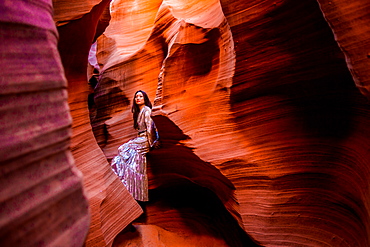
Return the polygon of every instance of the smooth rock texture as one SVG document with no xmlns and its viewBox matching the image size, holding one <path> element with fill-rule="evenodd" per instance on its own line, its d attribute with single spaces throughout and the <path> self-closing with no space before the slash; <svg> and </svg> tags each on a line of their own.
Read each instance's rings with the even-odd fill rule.
<svg viewBox="0 0 370 247">
<path fill-rule="evenodd" d="M 82 184 L 82 173 L 75 168 L 75 162 L 70 149 L 71 127 L 72 120 L 67 100 L 67 83 L 57 47 L 57 32 L 52 17 L 52 6 L 51 1 L 41 1 L 37 3 L 33 1 L 1 1 L 0 6 L 0 65 L 2 69 L 0 76 L 0 197 L 0 245 L 12 247 L 17 246 L 82 246 L 88 231 L 90 220 L 88 205 Z"/>
</svg>

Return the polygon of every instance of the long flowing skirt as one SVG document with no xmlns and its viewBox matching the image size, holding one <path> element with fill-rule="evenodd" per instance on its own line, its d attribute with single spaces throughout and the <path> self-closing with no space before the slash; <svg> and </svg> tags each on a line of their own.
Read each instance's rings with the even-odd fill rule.
<svg viewBox="0 0 370 247">
<path fill-rule="evenodd" d="M 114 157 L 111 163 L 111 166 L 113 170 L 120 179 L 127 189 L 136 200 L 143 201 L 148 201 L 148 188 L 147 165 L 146 154 L 149 150 L 149 145 L 147 139 L 145 135 L 139 135 L 139 136 L 125 143 L 118 148 L 118 155 Z"/>
</svg>

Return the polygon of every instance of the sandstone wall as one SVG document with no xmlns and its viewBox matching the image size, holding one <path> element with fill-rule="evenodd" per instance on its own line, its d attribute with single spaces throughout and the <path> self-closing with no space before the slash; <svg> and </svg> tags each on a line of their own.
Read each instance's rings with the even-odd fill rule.
<svg viewBox="0 0 370 247">
<path fill-rule="evenodd" d="M 146 91 L 155 102 L 154 118 L 160 131 L 163 147 L 151 153 L 151 188 L 155 196 L 167 203 L 168 188 L 193 184 L 207 188 L 219 198 L 226 210 L 218 213 L 229 214 L 251 238 L 265 246 L 287 245 L 338 246 L 369 245 L 369 183 L 369 163 L 368 146 L 369 102 L 360 92 L 366 95 L 366 64 L 354 65 L 347 61 L 340 40 L 335 38 L 318 3 L 310 0 L 300 1 L 168 1 L 155 2 L 145 1 L 114 1 L 110 23 L 103 35 L 98 38 L 97 55 L 100 66 L 100 78 L 94 92 L 96 106 L 92 123 L 97 141 L 108 159 L 113 157 L 118 146 L 133 136 L 129 108 L 134 92 L 139 89 Z M 149 212 L 167 210 L 159 207 L 149 202 L 147 222 L 159 222 L 171 217 Z M 367 32 L 365 28 L 357 33 L 359 46 L 353 45 L 352 55 L 364 47 Z M 363 71 L 363 77 L 357 83 L 354 71 Z M 356 5 L 342 11 L 356 12 Z M 358 1 L 360 13 L 367 8 Z M 174 223 L 162 227 L 175 229 Z M 346 18 L 355 21 L 343 13 Z"/>
<path fill-rule="evenodd" d="M 76 169 L 75 162 L 70 149 L 72 131 L 71 126 L 72 120 L 67 99 L 67 83 L 59 54 L 57 49 L 58 35 L 52 16 L 52 6 L 51 1 L 44 1 L 37 3 L 33 1 L 1 1 L 0 6 L 0 116 L 0 238 L 0 246 L 82 246 L 88 231 L 90 220 L 89 210 L 82 183 L 82 173 Z"/>
<path fill-rule="evenodd" d="M 370 168 L 369 41 L 369 4 L 366 0 L 344 1 L 282 0 L 278 1 L 210 0 L 204 1 L 166 0 L 56 1 L 36 4 L 17 1 L 1 3 L 0 29 L 1 65 L 4 69 L 1 76 L 1 170 L 2 193 L 0 226 L 1 242 L 8 246 L 23 245 L 27 242 L 31 245 L 106 246 L 148 245 L 169 246 L 370 246 Z M 135 90 L 145 90 L 154 104 L 153 118 L 158 126 L 162 147 L 149 153 L 150 202 L 139 206 L 109 168 L 109 161 L 116 154 L 118 146 L 135 136 L 130 108 Z M 96 51 L 89 50 L 95 41 Z"/>
<path fill-rule="evenodd" d="M 84 185 L 89 203 L 91 215 L 91 221 L 88 235 L 85 242 L 85 246 L 111 246 L 116 235 L 124 229 L 127 225 L 141 214 L 142 210 L 136 202 L 130 195 L 122 184 L 110 168 L 106 158 L 97 144 L 91 129 L 90 118 L 88 107 L 89 84 L 87 77 L 87 65 L 89 50 L 95 36 L 100 29 L 98 25 L 105 22 L 100 20 L 105 17 L 103 14 L 107 7 L 110 1 L 102 1 L 97 5 L 93 6 L 89 12 L 85 13 L 86 6 L 78 2 L 70 3 L 72 2 L 54 1 L 54 7 L 57 13 L 65 14 L 64 10 L 70 8 L 74 16 L 79 13 L 83 16 L 76 20 L 71 20 L 66 24 L 58 27 L 59 36 L 59 43 L 58 47 L 64 67 L 66 77 L 68 81 L 68 101 L 72 118 L 72 130 L 73 128 L 71 147 L 72 153 L 76 161 L 76 165 L 81 171 L 84 177 Z M 55 21 L 62 17 L 65 22 L 64 16 L 55 15 Z"/>
</svg>

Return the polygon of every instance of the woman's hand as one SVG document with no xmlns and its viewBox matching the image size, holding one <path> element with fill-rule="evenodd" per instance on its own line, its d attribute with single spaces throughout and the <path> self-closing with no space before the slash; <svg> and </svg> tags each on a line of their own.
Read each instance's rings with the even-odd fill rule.
<svg viewBox="0 0 370 247">
<path fill-rule="evenodd" d="M 161 145 L 159 140 L 155 140 L 152 145 L 152 149 L 158 149 L 162 146 Z"/>
</svg>

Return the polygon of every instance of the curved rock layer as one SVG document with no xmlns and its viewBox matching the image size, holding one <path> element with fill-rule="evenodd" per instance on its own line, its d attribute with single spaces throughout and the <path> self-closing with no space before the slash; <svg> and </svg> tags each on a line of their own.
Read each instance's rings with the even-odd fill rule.
<svg viewBox="0 0 370 247">
<path fill-rule="evenodd" d="M 369 38 L 370 32 L 370 2 L 365 0 L 347 1 L 342 0 L 328 1 L 330 2 L 318 0 L 324 16 L 328 22 L 343 53 L 346 57 L 346 61 L 356 85 L 365 96 L 370 100 L 370 42 Z"/>
<path fill-rule="evenodd" d="M 135 135 L 132 126 L 130 104 L 135 91 L 139 89 L 146 91 L 155 103 L 154 116 L 163 144 L 161 150 L 155 150 L 149 155 L 151 187 L 163 199 L 170 195 L 163 187 L 174 187 L 182 181 L 208 188 L 224 206 L 226 211 L 251 238 L 265 246 L 369 246 L 369 137 L 369 102 L 358 90 L 347 66 L 346 60 L 324 18 L 318 3 L 312 0 L 296 1 L 182 1 L 178 0 L 154 1 L 116 1 L 112 3 L 110 24 L 97 41 L 97 56 L 100 68 L 100 76 L 94 91 L 94 105 L 91 114 L 94 133 L 99 145 L 109 160 L 114 156 L 119 145 Z M 164 210 L 149 202 L 146 223 L 156 225 L 156 216 Z M 369 76 L 365 74 L 355 79 L 357 85 L 366 85 Z M 367 32 L 357 32 L 353 36 L 366 41 Z M 354 63 L 352 71 L 361 71 L 362 64 Z M 210 224 L 200 216 L 193 216 L 205 225 Z M 356 21 L 343 12 L 339 16 L 345 16 L 356 25 Z M 172 223 L 181 229 L 181 220 Z M 355 44 L 351 54 L 357 53 Z M 337 39 L 341 47 L 347 46 Z M 161 219 L 171 218 L 170 213 Z"/>
<path fill-rule="evenodd" d="M 207 117 L 209 121 L 217 121 L 220 127 L 214 134 L 220 135 L 218 140 L 231 140 L 227 105 L 216 109 L 226 118 L 220 119 L 215 115 L 216 110 L 212 104 L 216 105 L 215 101 L 225 101 L 229 91 L 226 87 L 231 85 L 231 79 L 234 71 L 233 60 L 233 45 L 230 31 L 224 17 L 203 27 L 187 23 L 174 17 L 171 3 L 166 2 L 161 5 L 155 14 L 152 26 L 148 25 L 151 31 L 135 38 L 136 42 L 126 49 L 116 49 L 111 53 L 104 51 L 101 46 L 111 50 L 111 45 L 121 48 L 122 39 L 115 39 L 119 30 L 113 29 L 115 22 L 122 23 L 117 12 L 128 9 L 122 8 L 110 10 L 116 14 L 111 16 L 111 22 L 102 36 L 98 38 L 98 60 L 101 64 L 102 71 L 99 82 L 95 89 L 95 98 L 96 110 L 92 122 L 97 140 L 108 158 L 112 158 L 116 154 L 118 145 L 133 136 L 131 113 L 127 110 L 123 115 L 122 110 L 129 108 L 130 99 L 134 92 L 140 88 L 148 92 L 149 96 L 153 99 L 156 92 L 156 103 L 157 107 L 166 106 L 162 91 L 157 92 L 158 82 L 158 73 L 161 72 L 160 78 L 168 80 L 167 75 L 174 75 L 181 64 L 181 59 L 187 59 L 192 66 L 193 71 L 180 71 L 179 79 L 185 78 L 175 86 L 163 82 L 163 91 L 175 95 L 185 92 L 182 98 L 189 102 L 198 96 L 200 100 L 205 100 L 207 108 L 215 111 L 209 113 Z M 230 152 L 226 146 L 219 146 L 214 150 L 210 150 L 200 142 L 192 144 L 187 143 L 187 147 L 180 145 L 172 145 L 181 140 L 188 142 L 187 137 L 182 137 L 181 130 L 172 127 L 173 122 L 166 117 L 162 121 L 155 118 L 159 129 L 165 152 L 158 156 L 159 160 L 153 159 L 164 169 L 158 169 L 159 173 L 154 176 L 152 189 L 168 182 L 166 178 L 157 179 L 163 171 L 173 170 L 173 177 L 170 181 L 178 177 L 187 179 L 201 186 L 207 187 L 217 194 L 229 211 L 238 221 L 242 225 L 234 195 L 234 188 L 228 179 L 207 162 L 222 162 L 223 156 L 213 156 L 209 152 Z M 175 113 L 179 109 L 183 110 L 183 114 L 197 114 L 196 117 L 208 112 L 203 111 L 195 112 L 191 105 L 187 108 L 179 103 L 161 111 Z M 196 155 L 189 149 L 189 145 L 198 145 L 198 149 L 202 149 L 209 158 L 206 162 Z M 202 129 L 210 128 L 209 122 L 204 122 L 196 133 L 200 139 L 192 139 L 198 141 L 207 137 Z M 222 15 L 220 4 L 217 8 L 211 8 L 213 12 L 207 14 L 206 19 L 215 12 Z M 111 67 L 101 62 L 103 60 L 110 64 L 110 57 L 118 64 Z M 203 89 L 207 90 L 206 95 L 194 95 L 195 91 Z M 207 84 L 197 88 L 196 83 L 196 77 Z M 198 52 L 203 55 L 202 59 L 194 60 L 193 55 Z M 234 157 L 244 153 L 236 148 L 232 153 Z M 127 23 L 131 29 L 141 21 Z M 212 101 L 208 102 L 207 97 L 213 93 L 215 97 Z M 166 135 L 171 128 L 174 129 L 170 136 Z M 176 10 L 178 15 L 184 14 L 180 10 Z M 238 147 L 237 141 L 231 143 Z M 132 40 L 124 36 L 126 40 Z M 132 78 L 133 82 L 126 78 Z M 171 165 L 176 167 L 174 171 Z M 124 19 L 128 16 L 122 15 Z M 190 129 L 196 126 L 189 126 Z"/>
<path fill-rule="evenodd" d="M 44 1 L 37 3 L 30 1 L 1 1 L 0 6 L 0 65 L 2 69 L 0 77 L 0 116 L 0 241 L 2 246 L 82 246 L 88 231 L 90 220 L 88 205 L 82 186 L 82 175 L 76 168 L 70 149 L 71 127 L 71 117 L 67 101 L 67 83 L 63 73 L 63 69 L 57 47 L 57 32 L 52 17 L 52 8 L 51 1 Z"/>
<path fill-rule="evenodd" d="M 47 1 L 37 2 L 14 1 L 0 4 L 0 45 L 2 73 L 1 110 L 1 166 L 0 237 L 3 246 L 82 246 L 124 246 L 128 245 L 209 246 L 370 246 L 370 143 L 370 105 L 367 99 L 369 82 L 368 50 L 368 3 L 360 0 L 351 1 L 335 0 L 330 2 L 307 0 L 254 1 L 136 0 L 92 1 L 53 1 L 54 17 L 60 35 L 58 48 L 64 68 L 64 76 L 56 46 L 57 36 L 51 15 L 53 6 Z M 155 104 L 153 115 L 161 137 L 162 147 L 149 153 L 150 201 L 141 209 L 110 169 L 108 161 L 115 155 L 118 146 L 134 136 L 130 108 L 132 97 L 137 89 L 145 90 Z M 97 37 L 97 64 L 87 72 L 89 49 Z M 90 228 L 87 205 L 79 173 L 74 166 L 74 161 L 83 175 L 83 183 L 91 215 Z M 68 106 L 65 76 L 68 81 Z"/>
<path fill-rule="evenodd" d="M 369 159 L 368 144 L 369 103 L 358 91 L 346 66 L 345 60 L 335 41 L 330 29 L 325 23 L 317 3 L 310 1 L 282 1 L 275 4 L 264 3 L 259 5 L 241 4 L 232 6 L 223 1 L 224 10 L 230 24 L 236 46 L 236 70 L 232 89 L 231 100 L 237 129 L 241 129 L 244 139 L 248 141 L 249 158 L 254 166 L 247 167 L 242 165 L 231 171 L 246 178 L 235 184 L 245 230 L 266 246 L 286 245 L 341 246 L 369 246 Z M 247 16 L 245 22 L 241 22 L 237 14 L 244 9 L 249 9 L 251 13 L 260 13 L 260 15 Z"/>
<path fill-rule="evenodd" d="M 101 17 L 110 1 L 105 0 L 93 7 L 91 11 L 80 19 L 71 21 L 68 24 L 58 27 L 60 37 L 58 46 L 68 83 L 68 99 L 73 122 L 72 127 L 73 131 L 71 147 L 72 153 L 76 161 L 76 165 L 81 171 L 84 177 L 84 184 L 89 202 L 91 217 L 91 222 L 88 235 L 84 246 L 111 246 L 116 235 L 120 232 L 131 222 L 141 214 L 142 210 L 112 171 L 103 153 L 97 144 L 92 131 L 88 107 L 88 98 L 89 88 L 87 78 L 87 65 L 89 50 L 95 36 L 99 30 L 99 23 L 102 24 Z M 62 3 L 53 5 L 56 9 L 65 7 Z M 78 2 L 76 4 L 75 8 L 79 8 Z"/>
<path fill-rule="evenodd" d="M 85 15 L 91 12 L 94 7 L 104 1 L 100 0 L 89 0 L 75 1 L 77 2 L 58 0 L 53 0 L 53 7 L 54 13 L 53 17 L 56 25 L 58 26 L 62 26 L 69 23 L 74 20 L 77 20 L 81 18 Z"/>
</svg>

